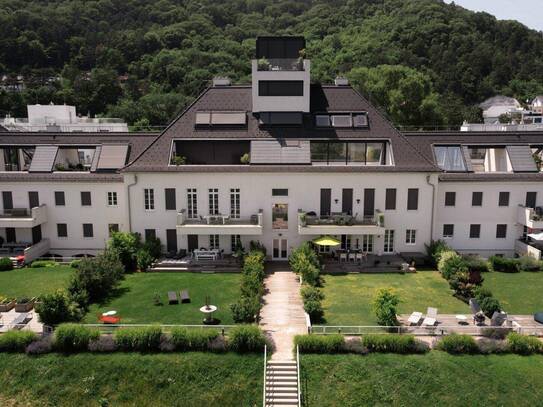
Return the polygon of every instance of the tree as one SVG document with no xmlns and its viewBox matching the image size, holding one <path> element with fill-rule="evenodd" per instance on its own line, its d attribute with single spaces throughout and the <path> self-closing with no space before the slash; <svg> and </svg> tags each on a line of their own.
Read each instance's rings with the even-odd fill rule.
<svg viewBox="0 0 543 407">
<path fill-rule="evenodd" d="M 113 232 L 107 244 L 108 249 L 116 254 L 124 267 L 125 272 L 135 271 L 137 264 L 137 253 L 141 246 L 141 238 L 139 234 L 127 232 Z"/>
<path fill-rule="evenodd" d="M 398 296 L 394 292 L 392 289 L 387 288 L 383 288 L 378 290 L 374 298 L 373 303 L 373 307 L 376 317 L 377 321 L 379 325 L 388 326 L 394 326 L 398 325 L 397 315 L 396 308 L 400 301 Z"/>
<path fill-rule="evenodd" d="M 65 291 L 61 290 L 57 290 L 55 293 L 40 295 L 40 301 L 36 306 L 36 310 L 39 315 L 41 322 L 46 325 L 55 326 L 64 322 L 77 321 L 81 319 L 83 315 L 83 311 L 79 308 L 78 304 L 72 301 Z"/>
</svg>

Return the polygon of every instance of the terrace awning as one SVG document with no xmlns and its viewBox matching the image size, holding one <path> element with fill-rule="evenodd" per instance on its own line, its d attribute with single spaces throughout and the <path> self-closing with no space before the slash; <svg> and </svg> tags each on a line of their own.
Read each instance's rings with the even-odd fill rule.
<svg viewBox="0 0 543 407">
<path fill-rule="evenodd" d="M 336 246 L 341 244 L 341 241 L 338 240 L 330 236 L 322 236 L 313 240 L 313 243 L 320 246 Z"/>
</svg>

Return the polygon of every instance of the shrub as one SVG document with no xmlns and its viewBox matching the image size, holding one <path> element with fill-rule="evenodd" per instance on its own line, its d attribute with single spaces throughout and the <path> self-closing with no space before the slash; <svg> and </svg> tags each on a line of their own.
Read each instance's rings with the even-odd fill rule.
<svg viewBox="0 0 543 407">
<path fill-rule="evenodd" d="M 12 330 L 7 332 L 0 335 L 0 352 L 25 352 L 26 347 L 31 343 L 39 338 L 37 336 L 34 332 L 28 331 L 24 331 Z"/>
<path fill-rule="evenodd" d="M 105 353 L 114 352 L 118 350 L 116 343 L 113 337 L 109 335 L 105 336 L 101 336 L 96 339 L 90 341 L 88 345 L 88 350 L 92 352 L 101 352 Z"/>
<path fill-rule="evenodd" d="M 442 240 L 438 240 L 436 241 L 432 240 L 429 244 L 425 244 L 427 254 L 431 261 L 433 266 L 437 267 L 441 257 L 442 253 L 450 250 L 449 246 Z"/>
<path fill-rule="evenodd" d="M 324 315 L 324 311 L 320 300 L 304 300 L 304 309 L 306 313 L 310 316 L 311 320 L 316 322 L 321 321 Z"/>
<path fill-rule="evenodd" d="M 70 267 L 73 268 L 77 269 L 79 266 L 81 262 L 81 260 L 77 259 L 78 260 L 74 260 L 70 262 Z"/>
<path fill-rule="evenodd" d="M 240 297 L 237 302 L 230 305 L 231 310 L 233 315 L 233 320 L 237 323 L 249 323 L 254 322 L 257 318 L 259 314 L 261 306 L 260 299 L 257 295 L 252 297 Z"/>
<path fill-rule="evenodd" d="M 478 348 L 481 354 L 499 354 L 508 353 L 509 349 L 507 342 L 503 340 L 498 340 L 490 338 L 482 338 L 477 341 Z"/>
<path fill-rule="evenodd" d="M 325 297 L 321 290 L 318 288 L 310 286 L 304 286 L 300 291 L 303 300 L 306 301 L 320 301 L 324 300 Z"/>
<path fill-rule="evenodd" d="M 541 262 L 530 256 L 523 256 L 518 259 L 518 261 L 517 266 L 519 270 L 520 271 L 533 272 L 537 272 L 541 270 Z"/>
<path fill-rule="evenodd" d="M 407 354 L 408 353 L 417 353 L 418 351 L 417 341 L 413 335 L 378 334 L 368 334 L 361 337 L 362 345 L 367 348 L 370 352 L 393 353 Z"/>
<path fill-rule="evenodd" d="M 88 349 L 88 345 L 91 340 L 96 340 L 101 335 L 97 329 L 93 329 L 81 325 L 73 324 L 62 324 L 55 330 L 54 337 L 54 346 L 57 350 L 68 353 L 71 352 L 85 351 Z"/>
<path fill-rule="evenodd" d="M 499 327 L 489 327 L 487 328 L 483 328 L 481 334 L 485 337 L 492 339 L 497 339 L 501 340 L 505 339 L 511 330 L 511 328 Z"/>
<path fill-rule="evenodd" d="M 373 308 L 379 325 L 390 326 L 396 326 L 398 322 L 396 314 L 396 306 L 400 303 L 398 296 L 394 293 L 392 289 L 383 288 L 378 290 L 374 298 L 373 303 Z"/>
<path fill-rule="evenodd" d="M 479 304 L 485 298 L 490 297 L 494 297 L 490 289 L 479 286 L 474 289 L 473 294 L 474 292 L 474 297 L 477 301 Z"/>
<path fill-rule="evenodd" d="M 320 335 L 310 334 L 308 335 L 299 335 L 295 336 L 294 341 L 295 345 L 299 347 L 300 352 L 305 353 L 341 353 L 345 351 L 345 340 L 344 336 L 339 334 L 325 335 Z"/>
<path fill-rule="evenodd" d="M 453 276 L 459 273 L 467 273 L 468 271 L 467 262 L 460 256 L 455 252 L 451 251 L 447 251 L 442 253 L 440 260 L 438 264 L 438 269 L 446 280 L 451 280 Z"/>
<path fill-rule="evenodd" d="M 493 271 L 500 272 L 514 273 L 519 272 L 518 264 L 519 262 L 517 259 L 501 257 L 499 256 L 492 256 L 489 258 L 489 262 L 493 270 Z"/>
<path fill-rule="evenodd" d="M 82 318 L 83 312 L 76 303 L 71 302 L 67 294 L 61 290 L 57 290 L 55 293 L 42 295 L 40 298 L 41 300 L 36 306 L 36 311 L 39 315 L 41 322 L 46 325 L 55 326 L 63 322 L 76 321 Z"/>
<path fill-rule="evenodd" d="M 264 291 L 263 281 L 259 277 L 257 274 L 245 274 L 242 276 L 240 288 L 242 298 L 243 297 L 255 297 L 253 296 L 259 297 L 263 295 Z"/>
<path fill-rule="evenodd" d="M 240 163 L 243 164 L 249 164 L 250 162 L 250 157 L 248 153 L 244 153 L 240 158 Z"/>
<path fill-rule="evenodd" d="M 170 340 L 176 350 L 181 351 L 201 351 L 208 350 L 211 342 L 219 336 L 219 332 L 214 329 L 201 329 L 203 330 L 189 329 L 180 327 L 176 327 L 171 330 Z"/>
<path fill-rule="evenodd" d="M 257 326 L 246 325 L 244 326 L 236 326 L 228 333 L 228 343 L 230 349 L 240 353 L 249 352 L 255 352 L 262 351 L 266 343 L 266 339 L 261 329 Z"/>
<path fill-rule="evenodd" d="M 452 335 L 444 336 L 437 344 L 436 349 L 437 349 L 453 354 L 474 354 L 479 352 L 479 349 L 477 343 L 473 337 L 468 335 L 450 334 Z"/>
<path fill-rule="evenodd" d="M 13 269 L 13 265 L 12 260 L 8 257 L 4 257 L 0 258 L 0 271 L 8 271 Z"/>
<path fill-rule="evenodd" d="M 357 337 L 352 337 L 348 338 L 345 338 L 344 349 L 345 352 L 350 353 L 360 354 L 364 355 L 369 353 L 369 351 L 362 343 L 361 338 Z"/>
<path fill-rule="evenodd" d="M 249 246 L 250 253 L 251 252 L 259 252 L 262 254 L 263 258 L 265 258 L 267 251 L 266 247 L 259 241 L 255 241 L 251 240 Z"/>
<path fill-rule="evenodd" d="M 52 352 L 52 341 L 50 336 L 31 342 L 26 348 L 24 352 L 28 355 L 37 355 L 46 354 Z"/>
<path fill-rule="evenodd" d="M 145 242 L 142 247 L 143 250 L 147 251 L 150 256 L 151 256 L 152 260 L 154 260 L 160 257 L 162 253 L 162 247 L 161 242 L 159 238 L 148 238 Z"/>
<path fill-rule="evenodd" d="M 466 300 L 473 297 L 473 291 L 476 285 L 470 282 L 470 274 L 466 271 L 460 271 L 452 275 L 448 281 L 450 288 L 455 291 L 458 296 L 462 297 Z"/>
<path fill-rule="evenodd" d="M 153 264 L 154 260 L 148 250 L 144 249 L 140 249 L 137 253 L 137 267 L 139 270 L 144 272 Z"/>
<path fill-rule="evenodd" d="M 31 263 L 30 267 L 34 268 L 38 268 L 53 267 L 57 266 L 57 263 L 55 261 L 49 260 L 36 260 Z"/>
<path fill-rule="evenodd" d="M 315 286 L 319 284 L 319 277 L 320 269 L 314 265 L 310 259 L 306 257 L 301 257 L 297 260 L 296 267 L 296 271 L 301 277 L 303 282 L 310 285 Z"/>
<path fill-rule="evenodd" d="M 113 232 L 108 242 L 107 248 L 116 253 L 117 253 L 119 259 L 124 267 L 124 271 L 135 271 L 137 264 L 137 258 L 136 256 L 138 251 L 141 247 L 140 235 L 136 233 L 124 232 Z"/>
<path fill-rule="evenodd" d="M 130 328 L 126 328 L 120 329 L 115 332 L 115 343 L 122 351 L 135 351 L 146 352 L 159 350 L 159 348 L 161 341 L 162 332 L 160 326 L 150 326 L 152 327 Z"/>
<path fill-rule="evenodd" d="M 525 336 L 514 332 L 510 332 L 506 338 L 508 345 L 509 349 L 511 352 L 523 355 L 528 355 L 536 353 L 543 353 L 543 343 L 538 338 L 529 336 Z"/>
<path fill-rule="evenodd" d="M 481 273 L 490 271 L 489 265 L 487 261 L 479 257 L 465 257 L 468 269 L 471 272 L 477 272 Z"/>
<path fill-rule="evenodd" d="M 485 299 L 484 297 L 480 303 L 480 306 L 484 314 L 489 318 L 491 318 L 495 311 L 496 312 L 497 312 L 501 311 L 501 306 L 499 302 L 496 298 L 492 297 L 486 297 Z"/>
</svg>

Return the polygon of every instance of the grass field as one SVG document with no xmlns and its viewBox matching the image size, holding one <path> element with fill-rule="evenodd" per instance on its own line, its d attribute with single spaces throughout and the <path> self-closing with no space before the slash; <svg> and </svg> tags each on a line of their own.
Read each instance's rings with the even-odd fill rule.
<svg viewBox="0 0 543 407">
<path fill-rule="evenodd" d="M 493 272 L 483 274 L 484 278 L 483 287 L 490 289 L 495 297 L 499 300 L 505 311 L 512 314 L 532 314 L 539 311 L 543 311 L 543 296 L 541 290 L 543 286 L 543 272 L 538 272 L 503 273 L 497 272 Z"/>
<path fill-rule="evenodd" d="M 53 354 L 37 357 L 12 354 L 0 354 L 0 406 L 106 406 L 195 406 L 261 406 L 262 395 L 263 355 L 251 355 L 195 353 L 177 354 L 151 354 L 147 355 L 122 353 L 104 355 L 82 354 L 67 356 Z"/>
<path fill-rule="evenodd" d="M 351 355 L 303 355 L 301 359 L 301 370 L 302 392 L 306 401 L 306 407 L 316 407 L 339 406 L 344 407 L 384 405 L 405 406 L 529 406 L 541 405 L 543 398 L 543 388 L 541 384 L 541 373 L 543 369 L 543 356 L 522 357 L 517 355 L 465 356 L 452 356 L 436 350 L 426 355 L 410 355 L 372 354 L 367 356 Z"/>
<path fill-rule="evenodd" d="M 151 323 L 174 324 L 202 324 L 203 315 L 198 309 L 205 304 L 206 295 L 210 297 L 210 303 L 219 307 L 214 317 L 220 319 L 221 324 L 232 324 L 233 322 L 229 305 L 236 301 L 239 294 L 240 274 L 161 273 L 137 273 L 127 275 L 114 296 L 104 304 L 93 304 L 84 322 L 96 323 L 98 314 L 110 310 L 116 310 L 122 319 L 122 323 Z M 191 298 L 191 303 L 186 304 L 168 305 L 167 291 L 178 291 L 187 289 Z M 154 293 L 158 292 L 164 305 L 160 306 L 154 305 Z"/>
<path fill-rule="evenodd" d="M 409 314 L 414 311 L 426 312 L 427 307 L 437 307 L 439 313 L 449 314 L 458 313 L 469 313 L 469 307 L 464 303 L 453 296 L 447 282 L 436 271 L 424 271 L 412 274 L 355 274 L 335 276 L 329 275 L 324 276 L 324 285 L 323 289 L 325 296 L 323 303 L 325 310 L 325 320 L 327 325 L 377 325 L 372 308 L 372 304 L 375 293 L 380 288 L 393 288 L 399 296 L 401 302 L 398 308 L 399 314 Z"/>
<path fill-rule="evenodd" d="M 0 272 L 0 295 L 11 297 L 22 297 L 20 296 L 32 297 L 53 292 L 60 288 L 64 288 L 74 270 L 68 266 L 54 266 L 56 267 L 32 268 L 25 268 L 12 270 L 8 271 Z"/>
</svg>

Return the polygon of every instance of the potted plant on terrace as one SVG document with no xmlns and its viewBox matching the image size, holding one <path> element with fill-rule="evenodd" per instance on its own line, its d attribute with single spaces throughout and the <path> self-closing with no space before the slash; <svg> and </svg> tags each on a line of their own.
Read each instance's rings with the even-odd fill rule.
<svg viewBox="0 0 543 407">
<path fill-rule="evenodd" d="M 15 305 L 15 311 L 18 312 L 27 312 L 33 309 L 35 301 L 35 299 L 34 298 L 30 299 L 27 297 L 19 297 L 21 298 L 17 298 L 17 301 Z"/>
<path fill-rule="evenodd" d="M 270 62 L 265 58 L 260 58 L 257 62 L 257 66 L 259 71 L 269 71 L 270 69 Z"/>
<path fill-rule="evenodd" d="M 181 165 L 185 165 L 186 163 L 186 157 L 177 155 L 176 155 L 172 157 L 172 164 L 177 166 Z"/>
<path fill-rule="evenodd" d="M 15 307 L 15 299 L 13 298 L 11 298 L 0 296 L 0 312 L 8 312 Z"/>
</svg>

